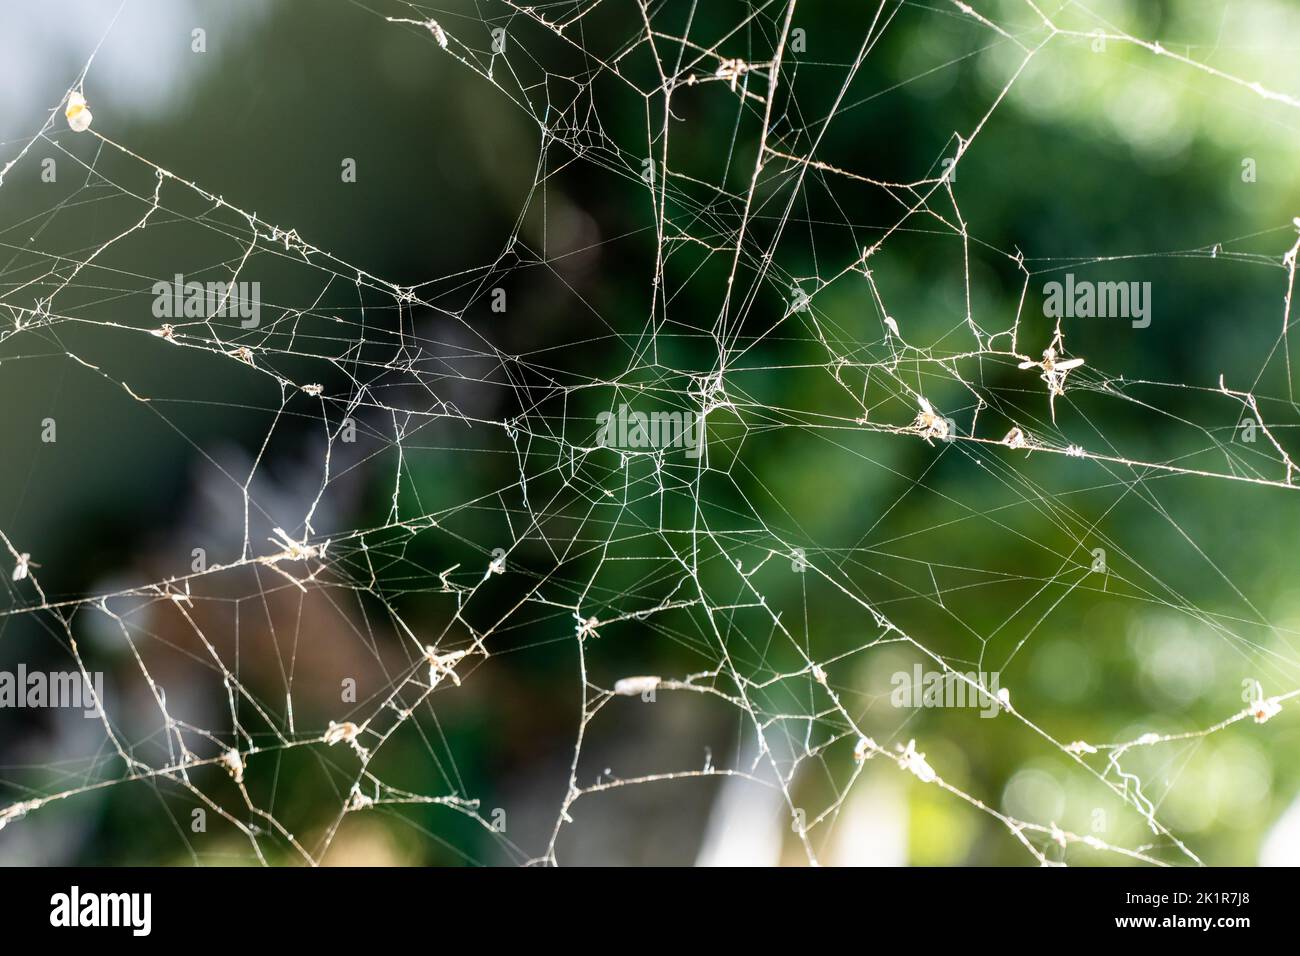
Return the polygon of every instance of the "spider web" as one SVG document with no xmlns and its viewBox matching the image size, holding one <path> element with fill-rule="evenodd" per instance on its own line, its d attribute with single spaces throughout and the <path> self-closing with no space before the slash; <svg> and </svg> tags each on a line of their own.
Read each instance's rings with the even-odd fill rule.
<svg viewBox="0 0 1300 956">
<path fill-rule="evenodd" d="M 5 145 L 1 198 L 48 153 L 85 178 L 71 196 L 4 228 L 3 365 L 41 362 L 105 385 L 100 427 L 161 429 L 188 445 L 204 475 L 205 503 L 178 519 L 178 537 L 202 545 L 204 566 L 148 576 L 125 560 L 114 583 L 86 594 L 46 592 L 40 542 L 0 531 L 17 573 L 6 583 L 5 634 L 25 624 L 88 675 L 117 661 L 88 758 L 40 748 L 0 775 L 0 827 L 14 829 L 109 790 L 149 790 L 187 856 L 211 860 L 190 828 L 191 807 L 222 821 L 256 862 L 322 863 L 356 817 L 384 813 L 451 858 L 479 861 L 482 838 L 513 862 L 563 863 L 569 832 L 597 825 L 605 801 L 628 789 L 670 792 L 734 784 L 776 795 L 798 857 L 825 860 L 863 779 L 883 775 L 966 807 L 1032 862 L 1202 863 L 1202 854 L 1162 814 L 1208 737 L 1247 735 L 1300 691 L 1293 633 L 1257 603 L 1197 502 L 1282 511 L 1296 485 L 1285 432 L 1297 423 L 1288 335 L 1298 247 L 1293 223 L 1206 246 L 1045 255 L 980 229 L 987 191 L 1014 203 L 1014 183 L 990 181 L 979 149 L 1044 60 L 1106 45 L 1116 71 L 1133 63 L 1163 84 L 1207 83 L 1210 110 L 1267 109 L 1288 132 L 1300 99 L 1216 66 L 1211 52 L 1140 38 L 1080 4 L 869 4 L 841 15 L 852 54 L 832 61 L 795 52 L 796 4 L 641 5 L 592 0 L 447 12 L 410 3 L 365 12 L 428 42 L 427 56 L 449 58 L 536 130 L 536 175 L 497 257 L 411 286 L 384 279 L 114 140 L 112 115 L 96 109 L 94 57 L 72 85 L 100 116 L 81 134 L 66 129 L 64 98 L 32 138 Z M 1219 378 L 1151 378 L 1114 339 L 1040 314 L 1041 284 L 1097 266 L 1155 271 L 1187 262 L 1210 273 L 1244 268 L 1266 304 L 1249 319 L 1260 340 L 1223 359 Z M 1089 633 L 1089 654 L 1126 621 L 1148 615 L 1220 648 L 1215 720 L 1193 722 L 1173 706 L 1137 722 L 1109 719 L 1102 699 L 1069 720 L 1017 686 L 1018 664 L 1051 635 Z M 901 170 L 851 137 L 881 91 L 859 81 L 885 37 L 918 19 L 959 34 L 972 56 L 992 50 L 998 75 L 926 169 Z M 880 674 L 917 662 L 967 684 L 1029 759 L 1049 760 L 1093 796 L 1069 812 L 1027 815 L 981 771 L 978 714 L 899 713 Z M 482 707 L 542 708 L 510 675 L 514 658 L 547 673 L 561 718 L 540 716 L 522 750 L 551 754 L 558 769 L 540 796 L 548 822 L 519 839 L 460 758 Z M 261 281 L 262 321 L 251 328 L 224 314 L 147 319 L 154 284 L 180 274 L 199 281 Z M 622 407 L 699 417 L 703 448 L 607 446 L 598 417 Z M 617 183 L 641 197 L 630 232 L 588 228 L 558 185 L 575 175 Z M 506 335 L 485 320 L 497 291 L 526 276 L 576 318 Z M 583 283 L 583 262 L 609 247 L 645 304 L 638 313 L 608 306 Z M 206 406 L 236 411 L 260 437 L 246 460 L 193 436 Z M 944 309 L 894 311 L 915 264 L 951 292 Z M 643 138 L 616 142 L 610 110 L 645 116 Z M 72 238 L 45 238 L 53 220 L 85 224 Z M 1088 829 L 1089 809 L 1115 807 L 1110 828 Z M 1136 334 L 1174 345 L 1163 319 Z M 1136 531 L 1135 514 L 1169 533 L 1158 541 Z M 629 753 L 614 743 L 628 734 L 658 741 Z M 1240 675 L 1259 679 L 1257 695 L 1239 698 Z M 1104 617 L 1079 620 L 1084 596 Z M 1249 418 L 1261 440 L 1235 440 Z M 729 129 L 703 120 L 725 108 Z"/>
</svg>

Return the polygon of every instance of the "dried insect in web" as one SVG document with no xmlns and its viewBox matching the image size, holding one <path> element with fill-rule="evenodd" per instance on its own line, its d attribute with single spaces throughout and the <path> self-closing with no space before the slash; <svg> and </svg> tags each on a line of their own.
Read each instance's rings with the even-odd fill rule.
<svg viewBox="0 0 1300 956">
<path fill-rule="evenodd" d="M 83 132 L 90 127 L 93 117 L 87 106 L 86 100 L 81 91 L 77 90 L 70 93 L 67 98 L 67 105 L 65 114 L 69 127 L 76 132 Z"/>
<path fill-rule="evenodd" d="M 1021 428 L 1017 426 L 1011 429 L 1003 438 L 1000 443 L 1014 450 L 1029 448 L 1029 440 Z"/>
<path fill-rule="evenodd" d="M 913 426 L 927 443 L 933 445 L 933 438 L 947 440 L 950 436 L 951 428 L 947 419 L 935 412 L 929 401 L 920 395 L 916 398 L 919 410 Z"/>
<path fill-rule="evenodd" d="M 1055 424 L 1055 398 L 1064 394 L 1065 379 L 1070 371 L 1085 364 L 1084 358 L 1060 359 L 1063 348 L 1063 335 L 1058 329 L 1050 345 L 1044 350 L 1042 359 L 1038 361 L 1026 358 L 1018 364 L 1020 369 L 1025 370 L 1036 367 L 1041 370 L 1041 379 L 1049 386 L 1049 403 L 1052 420 Z"/>
<path fill-rule="evenodd" d="M 296 541 L 292 538 L 279 526 L 272 529 L 275 536 L 267 539 L 272 543 L 285 548 L 279 555 L 268 556 L 268 560 L 275 560 L 284 559 L 292 562 L 323 558 L 330 543 L 329 539 L 316 545 L 307 544 L 305 539 L 301 542 Z"/>
<path fill-rule="evenodd" d="M 741 85 L 741 80 L 758 69 L 770 69 L 772 63 L 750 63 L 741 58 L 720 57 L 720 61 L 711 78 L 707 76 L 701 77 L 693 72 L 685 78 L 684 84 L 689 87 L 712 79 L 721 81 L 727 84 L 732 92 L 739 92 L 743 97 L 751 99 L 760 104 L 766 104 L 766 97 L 746 88 L 748 84 Z"/>
<path fill-rule="evenodd" d="M 741 58 L 724 58 L 716 70 L 714 76 L 728 83 L 732 92 L 736 92 L 738 80 L 750 70 L 750 66 Z"/>
<path fill-rule="evenodd" d="M 29 576 L 30 568 L 42 566 L 40 564 L 32 561 L 29 553 L 23 552 L 18 555 L 15 566 L 11 575 L 11 580 L 17 582 L 25 579 Z"/>
</svg>

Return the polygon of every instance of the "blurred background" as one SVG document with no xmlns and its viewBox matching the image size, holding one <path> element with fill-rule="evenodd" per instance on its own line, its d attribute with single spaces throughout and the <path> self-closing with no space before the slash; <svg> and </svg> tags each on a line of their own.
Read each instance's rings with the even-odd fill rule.
<svg viewBox="0 0 1300 956">
<path fill-rule="evenodd" d="M 516 864 L 546 856 L 573 773 L 582 788 L 553 846 L 561 864 L 804 863 L 800 828 L 824 863 L 1033 865 L 1036 861 L 995 817 L 880 760 L 853 761 L 854 733 L 828 693 L 884 748 L 914 740 L 943 780 L 1003 814 L 1187 863 L 1189 858 L 1102 781 L 1127 786 L 1101 754 L 1082 767 L 1054 744 L 1202 731 L 1266 695 L 1300 688 L 1297 503 L 1284 464 L 1266 437 L 1244 440 L 1244 407 L 1217 387 L 1253 391 L 1261 418 L 1286 449 L 1300 424 L 1282 315 L 1300 200 L 1297 109 L 1246 84 L 1296 97 L 1300 10 L 1285 2 L 1040 4 L 1063 31 L 1017 70 L 1045 33 L 1026 3 L 973 3 L 1008 36 L 944 4 L 800 5 L 772 111 L 770 147 L 826 166 L 768 159 L 746 212 L 783 4 L 652 4 L 657 60 L 635 3 L 558 3 L 538 16 L 501 4 L 49 0 L 0 7 L 0 217 L 0 526 L 40 581 L 6 581 L 0 670 L 75 668 L 71 644 L 106 681 L 106 712 L 123 749 L 152 769 L 252 746 L 243 780 L 259 814 L 215 764 L 132 780 L 103 724 L 72 711 L 0 711 L 0 806 L 73 790 L 0 831 L 0 863 L 302 864 L 288 833 L 325 864 Z M 1300 722 L 1285 704 L 1279 717 L 1124 754 L 1159 819 L 1205 863 L 1300 863 Z M 722 357 L 715 334 L 742 216 L 748 229 L 728 308 L 725 402 L 709 419 L 707 473 L 680 455 L 663 465 L 593 447 L 597 412 L 618 407 L 695 409 Z M 1102 319 L 1066 321 L 1068 353 L 1086 358 L 1051 411 L 1037 370 L 1019 369 L 1010 347 L 1037 360 L 1054 336 L 1041 287 L 1071 271 L 1078 279 L 1152 283 L 1152 326 Z M 935 663 L 899 632 L 958 670 L 996 672 L 1020 716 L 892 705 L 893 675 Z M 151 287 L 178 274 L 200 281 L 258 280 L 263 324 L 176 322 L 175 342 L 159 335 Z M 274 550 L 271 528 L 331 543 L 320 579 L 301 589 L 265 564 L 197 573 Z M 347 747 L 314 744 L 331 720 L 368 724 L 380 803 L 344 815 L 359 764 Z M 612 698 L 584 723 L 584 701 L 637 673 L 695 682 L 716 692 Z M 487 649 L 425 696 L 421 646 Z M 909 432 L 920 393 L 954 422 L 957 442 L 927 442 Z M 83 87 L 99 137 L 69 131 L 60 105 L 95 50 Z M 990 446 L 1015 425 L 1054 449 L 1077 444 L 1110 462 Z M 1038 836 L 1049 859 L 1106 866 L 1131 860 Z M 1091 31 L 1153 39 L 1228 79 Z M 659 68 L 696 76 L 664 118 Z M 475 799 L 483 822 L 444 804 L 400 800 L 400 794 Z M 195 574 L 187 604 L 149 587 Z M 758 65 L 735 84 L 715 76 L 727 57 Z M 950 192 L 932 182 L 966 140 Z M 605 623 L 579 645 L 574 614 Z"/>
</svg>

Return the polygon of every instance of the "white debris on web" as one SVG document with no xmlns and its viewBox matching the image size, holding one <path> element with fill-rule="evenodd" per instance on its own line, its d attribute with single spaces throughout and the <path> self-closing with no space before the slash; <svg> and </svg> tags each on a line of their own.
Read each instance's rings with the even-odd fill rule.
<svg viewBox="0 0 1300 956">
<path fill-rule="evenodd" d="M 448 45 L 448 37 L 441 25 L 435 19 L 428 19 L 423 21 L 406 18 L 386 17 L 387 22 L 411 24 L 423 27 L 431 33 L 440 48 L 446 49 Z"/>
<path fill-rule="evenodd" d="M 344 812 L 355 812 L 369 809 L 374 806 L 374 799 L 368 795 L 361 792 L 359 785 L 354 785 L 353 789 L 350 791 L 348 800 L 344 807 Z"/>
<path fill-rule="evenodd" d="M 914 740 L 909 740 L 905 748 L 900 745 L 898 749 L 900 753 L 898 759 L 900 766 L 911 773 L 923 783 L 931 783 L 937 779 L 937 775 L 926 759 L 925 753 L 916 752 Z"/>
<path fill-rule="evenodd" d="M 242 756 L 238 750 L 231 749 L 224 752 L 218 761 L 227 771 L 236 784 L 242 784 L 244 779 L 245 764 Z"/>
<path fill-rule="evenodd" d="M 1256 723 L 1263 724 L 1281 712 L 1282 708 L 1281 702 L 1276 698 L 1258 700 L 1250 709 L 1251 715 Z"/>
<path fill-rule="evenodd" d="M 10 823 L 23 819 L 27 813 L 38 808 L 44 801 L 36 799 L 12 804 L 0 810 L 0 831 Z"/>
<path fill-rule="evenodd" d="M 636 676 L 620 679 L 615 683 L 613 691 L 617 696 L 640 696 L 654 692 L 663 680 L 657 676 Z"/>
<path fill-rule="evenodd" d="M 332 746 L 337 743 L 342 742 L 353 743 L 356 739 L 359 729 L 356 724 L 349 722 L 336 723 L 335 721 L 330 721 L 329 727 L 323 737 L 325 743 Z"/>
</svg>

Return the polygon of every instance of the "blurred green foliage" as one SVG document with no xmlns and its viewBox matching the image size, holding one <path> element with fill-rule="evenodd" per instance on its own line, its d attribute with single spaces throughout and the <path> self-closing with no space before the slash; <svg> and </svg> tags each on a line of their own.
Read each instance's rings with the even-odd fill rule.
<svg viewBox="0 0 1300 956">
<path fill-rule="evenodd" d="M 1157 315 L 1148 331 L 1098 321 L 1069 327 L 1068 347 L 1114 384 L 1058 399 L 1059 433 L 1114 456 L 1224 471 L 1240 409 L 1214 393 L 1220 373 L 1268 398 L 1262 409 L 1283 436 L 1298 422 L 1285 366 L 1274 355 L 1297 190 L 1292 117 L 1236 86 L 1118 42 L 1096 54 L 1086 38 L 1056 38 L 1007 90 L 1022 55 L 972 19 L 915 5 L 884 5 L 886 25 L 846 86 L 870 16 L 837 4 L 808 4 L 794 17 L 808 48 L 788 57 L 773 138 L 781 150 L 889 182 L 935 177 L 961 137 L 980 127 L 952 186 L 971 240 L 968 270 L 950 204 L 912 216 L 869 265 L 889 311 L 905 333 L 1002 403 L 979 432 L 997 439 L 1011 421 L 1048 423 L 1045 389 L 1013 363 L 967 356 L 966 295 L 983 329 L 1006 329 L 1017 314 L 1024 279 L 1009 256 L 1020 250 L 1032 275 L 1021 314 L 1020 350 L 1037 356 L 1053 332 L 1039 308 L 1041 284 L 1070 268 L 1081 277 L 1152 281 Z M 1261 679 L 1271 693 L 1294 683 L 1295 511 L 1285 490 L 1042 455 L 982 450 L 841 427 L 856 414 L 808 320 L 783 316 L 783 283 L 772 281 L 737 322 L 754 344 L 727 376 L 741 407 L 710 419 L 710 465 L 698 518 L 721 530 L 765 524 L 789 537 L 930 650 L 962 669 L 998 670 L 1017 710 L 1057 740 L 1105 741 L 1204 728 L 1241 708 L 1243 680 Z M 648 315 L 657 241 L 641 164 L 662 123 L 661 106 L 606 73 L 577 101 L 593 145 L 584 157 L 553 143 L 539 171 L 542 134 L 524 109 L 439 50 L 427 31 L 388 23 L 363 7 L 281 0 L 250 33 L 216 42 L 166 114 L 140 117 L 93 71 L 97 128 L 140 155 L 372 274 L 408 286 L 493 261 L 511 306 L 499 315 L 452 280 L 423 289 L 500 351 L 602 386 L 521 410 L 500 399 L 490 412 L 577 428 L 651 382 L 679 395 L 720 360 L 709 330 L 721 307 L 730 255 L 673 242 L 664 284 L 673 294 L 656 364 L 624 376 Z M 227 362 L 75 323 L 47 336 L 9 338 L 0 357 L 3 418 L 0 523 L 15 540 L 36 541 L 52 595 L 90 594 L 128 554 L 164 543 L 183 572 L 189 550 L 168 538 L 205 450 L 231 443 L 256 456 L 279 400 L 274 388 Z M 934 709 L 902 716 L 888 707 L 889 675 L 921 659 L 882 637 L 870 614 L 825 581 L 775 558 L 750 580 L 817 660 L 831 660 L 835 688 L 879 741 L 918 739 L 945 780 L 1000 810 L 1087 833 L 1127 846 L 1145 842 L 1142 819 L 1021 722 Z M 581 701 L 572 619 L 527 607 L 494 647 L 493 673 L 463 696 L 439 695 L 435 738 L 405 733 L 383 753 L 384 777 L 415 793 L 458 791 L 494 808 L 539 780 L 526 799 L 548 810 L 559 805 Z M 1253 863 L 1262 833 L 1300 789 L 1292 718 L 1125 758 L 1153 784 L 1162 818 L 1209 862 Z M 900 217 L 899 191 L 819 172 L 808 175 L 785 219 L 791 179 L 772 177 L 758 190 L 752 236 L 776 244 L 779 272 L 813 291 L 816 318 L 856 361 L 883 361 L 883 320 L 860 270 L 819 288 Z M 547 521 L 550 540 L 625 538 L 614 555 L 597 548 L 564 565 L 566 583 L 589 581 L 594 612 L 653 606 L 672 588 L 664 562 L 688 548 L 681 535 L 625 537 L 640 529 L 690 529 L 698 515 L 681 490 L 658 498 L 648 464 L 606 455 L 599 484 L 632 504 L 589 521 L 575 501 Z M 726 249 L 753 166 L 760 114 L 716 83 L 676 96 L 668 144 L 672 219 Z M 755 609 L 734 612 L 727 632 L 697 607 L 610 625 L 588 648 L 587 665 L 601 687 L 628 673 L 679 675 L 716 668 L 723 651 L 755 675 L 798 667 L 799 656 Z M 383 585 L 407 620 L 436 631 L 448 615 L 435 576 L 508 536 L 523 515 L 514 499 L 468 508 L 403 548 Z M 415 430 L 406 454 L 404 518 L 473 500 L 518 478 L 517 454 L 500 437 Z M 908 838 L 913 863 L 1030 863 L 997 821 L 931 788 L 910 784 Z M 480 4 L 445 19 L 449 32 L 487 48 L 485 17 L 510 25 L 509 63 L 539 114 L 597 64 L 526 20 Z M 77 801 L 95 822 L 76 858 L 87 863 L 189 860 L 136 784 Z M 397 859 L 433 863 L 506 859 L 494 836 L 442 806 L 385 812 Z M 122 228 L 121 190 L 148 193 L 151 175 L 132 180 L 61 179 L 67 202 L 42 228 L 41 244 L 87 251 Z M 303 752 L 264 758 L 257 784 L 275 786 L 276 812 L 319 834 L 346 798 L 346 780 Z M 170 216 L 135 236 L 115 267 L 149 279 L 209 267 L 233 254 L 221 236 Z M 1123 28 L 1142 37 L 1183 38 L 1202 54 L 1216 17 L 1189 3 L 1114 7 Z M 699 541 L 700 577 L 713 595 L 746 599 L 733 565 L 755 568 L 769 543 L 722 532 Z M 572 273 L 538 263 L 545 228 L 570 207 L 595 224 L 599 241 Z M 750 5 L 724 2 L 656 9 L 656 29 L 713 45 Z M 702 708 L 671 768 L 699 763 L 702 740 L 735 757 L 748 730 L 733 710 Z M 22 247 L 22 223 L 52 205 L 29 161 L 0 190 L 4 242 Z M 389 522 L 395 456 L 389 451 L 365 463 L 362 495 L 342 526 L 375 529 Z M 630 6 L 604 3 L 584 20 L 580 44 L 608 56 L 643 30 Z M 899 375 L 969 429 L 976 403 L 941 370 L 905 361 Z M 824 806 L 851 768 L 846 740 L 797 785 L 810 806 Z M 162 421 L 62 354 L 73 347 L 148 394 L 169 396 Z M 1285 63 L 1235 46 L 1218 52 L 1225 72 L 1285 87 Z M 771 53 L 771 10 L 720 42 L 723 54 L 760 61 Z M 914 413 L 892 382 L 856 379 L 876 418 L 905 424 Z M 493 599 L 470 610 L 484 628 L 536 583 L 522 573 L 491 582 Z M 820 711 L 804 682 L 783 681 L 760 694 L 770 713 Z M 279 422 L 272 472 L 320 429 L 305 413 Z M 408 320 L 434 340 L 449 326 L 424 310 L 403 317 L 379 296 L 367 321 L 380 330 Z M 528 452 L 534 502 L 563 492 L 541 442 Z M 611 705 L 605 750 L 626 765 L 639 731 Z M 534 537 L 511 555 L 512 565 L 546 576 L 555 553 Z M 49 629 L 9 619 L 4 640 L 39 656 Z M 92 294 L 80 314 L 142 329 L 147 322 Z M 276 301 L 308 308 L 321 283 L 285 277 Z M 702 801 L 675 783 L 661 791 L 700 822 Z M 626 75 L 646 86 L 655 66 L 641 51 L 625 60 Z M 61 423 L 57 446 L 41 446 L 33 422 L 49 414 Z M 690 861 L 689 840 L 641 857 Z M 1269 40 L 1262 12 L 1234 37 Z M 1010 3 L 989 6 L 1027 30 L 1033 22 Z M 1111 574 L 1090 573 L 1093 547 L 1105 547 Z M 340 158 L 356 158 L 358 182 L 340 182 Z M 1257 160 L 1259 182 L 1242 182 L 1242 157 Z M 58 141 L 90 163 L 93 143 Z M 243 853 L 231 829 L 212 844 Z M 271 678 L 257 690 L 271 700 L 284 692 Z M 497 372 L 466 361 L 498 389 Z"/>
</svg>

